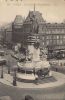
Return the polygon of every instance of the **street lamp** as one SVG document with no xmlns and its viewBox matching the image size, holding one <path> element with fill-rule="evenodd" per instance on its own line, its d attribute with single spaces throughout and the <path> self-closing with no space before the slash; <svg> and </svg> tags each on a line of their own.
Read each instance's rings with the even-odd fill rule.
<svg viewBox="0 0 65 100">
<path fill-rule="evenodd" d="M 36 73 L 35 68 L 34 66 L 33 71 L 34 77 Z"/>
<path fill-rule="evenodd" d="M 0 60 L 1 72 L 1 78 L 5 77 L 3 75 L 3 65 L 7 64 L 6 63 L 6 61 L 5 60 L 1 58 Z"/>
<path fill-rule="evenodd" d="M 10 74 L 10 65 L 11 67 L 10 63 L 11 64 L 9 60 L 8 62 L 8 74 Z"/>
<path fill-rule="evenodd" d="M 3 75 L 3 64 L 1 67 L 1 78 L 5 77 Z"/>
</svg>

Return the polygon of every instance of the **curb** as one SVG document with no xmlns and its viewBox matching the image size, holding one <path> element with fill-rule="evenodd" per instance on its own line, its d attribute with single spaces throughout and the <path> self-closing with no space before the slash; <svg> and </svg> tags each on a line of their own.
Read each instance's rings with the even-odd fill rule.
<svg viewBox="0 0 65 100">
<path fill-rule="evenodd" d="M 8 76 L 6 80 L 2 79 L 0 79 L 0 83 L 5 84 L 5 85 L 17 88 L 21 88 L 26 89 L 26 88 L 31 89 L 42 89 L 46 88 L 44 89 L 48 88 L 52 88 L 60 86 L 65 84 L 65 75 L 58 72 L 54 72 L 53 70 L 53 74 L 54 76 L 57 80 L 58 81 L 48 83 L 40 84 L 29 83 L 19 82 L 17 80 L 17 86 L 13 86 L 12 82 L 13 83 L 13 81 L 12 80 L 14 79 L 8 74 L 3 75 L 6 76 Z M 12 79 L 9 80 L 8 79 L 10 76 Z"/>
</svg>

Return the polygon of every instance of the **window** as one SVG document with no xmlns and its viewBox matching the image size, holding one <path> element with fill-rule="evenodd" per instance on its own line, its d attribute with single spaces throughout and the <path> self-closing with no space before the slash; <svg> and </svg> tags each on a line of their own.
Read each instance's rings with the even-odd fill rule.
<svg viewBox="0 0 65 100">
<path fill-rule="evenodd" d="M 57 34 L 57 39 L 59 39 L 59 36 Z"/>
<path fill-rule="evenodd" d="M 63 37 L 65 40 L 65 35 Z"/>
<path fill-rule="evenodd" d="M 64 43 L 62 42 L 64 41 L 60 40 L 60 44 Z"/>
<path fill-rule="evenodd" d="M 59 45 L 59 40 L 57 40 L 57 45 Z"/>
<path fill-rule="evenodd" d="M 48 46 L 49 44 L 49 40 L 48 39 L 46 43 L 47 43 Z"/>
<path fill-rule="evenodd" d="M 53 39 L 57 39 L 57 36 L 55 35 L 53 35 Z"/>
<path fill-rule="evenodd" d="M 44 41 L 44 36 L 42 38 Z"/>
<path fill-rule="evenodd" d="M 48 39 L 49 39 L 49 36 L 45 37 Z"/>
<path fill-rule="evenodd" d="M 48 34 L 52 33 L 51 32 L 49 29 L 45 32 Z"/>
<path fill-rule="evenodd" d="M 64 38 L 63 37 L 63 35 L 60 35 L 60 39 Z"/>
<path fill-rule="evenodd" d="M 43 44 L 44 46 L 44 41 Z"/>
<path fill-rule="evenodd" d="M 48 34 L 47 39 L 52 39 L 52 37 L 53 36 L 49 35 Z"/>
<path fill-rule="evenodd" d="M 52 40 L 49 40 L 49 43 L 52 44 Z"/>
<path fill-rule="evenodd" d="M 63 44 L 65 44 L 65 39 L 63 39 Z"/>
<path fill-rule="evenodd" d="M 53 40 L 53 44 L 56 45 L 56 40 Z"/>
<path fill-rule="evenodd" d="M 61 29 L 61 33 L 64 33 L 64 29 Z"/>
</svg>

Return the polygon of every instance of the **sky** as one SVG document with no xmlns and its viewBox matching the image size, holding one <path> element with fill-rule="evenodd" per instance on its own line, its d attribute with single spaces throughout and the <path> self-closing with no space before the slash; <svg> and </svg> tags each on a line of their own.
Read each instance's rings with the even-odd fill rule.
<svg viewBox="0 0 65 100">
<path fill-rule="evenodd" d="M 14 21 L 16 15 L 23 15 L 21 16 L 26 17 L 28 15 L 29 11 L 34 10 L 34 5 L 35 3 L 35 7 L 36 11 L 40 11 L 41 12 L 44 19 L 45 20 L 48 22 L 52 22 L 50 23 L 55 22 L 62 22 L 65 18 L 65 0 L 0 0 L 0 25 L 4 24 L 5 23 L 9 23 L 13 21 Z"/>
</svg>

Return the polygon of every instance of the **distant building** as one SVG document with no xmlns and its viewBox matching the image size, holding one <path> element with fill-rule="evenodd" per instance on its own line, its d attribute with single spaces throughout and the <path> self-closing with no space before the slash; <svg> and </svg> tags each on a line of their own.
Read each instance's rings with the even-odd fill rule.
<svg viewBox="0 0 65 100">
<path fill-rule="evenodd" d="M 12 41 L 12 23 L 10 23 L 6 25 L 1 28 L 0 33 L 0 34 L 3 38 L 3 42 L 5 43 L 6 42 L 11 43 Z"/>
<path fill-rule="evenodd" d="M 12 37 L 14 42 L 20 42 L 24 44 L 34 44 L 36 42 L 40 42 L 41 37 L 40 37 L 42 33 L 41 31 L 43 30 L 40 30 L 41 26 L 41 25 L 45 24 L 45 20 L 43 20 L 42 14 L 37 11 L 30 11 L 28 15 L 24 21 L 22 19 L 21 24 L 19 21 L 18 21 L 17 26 L 18 25 L 17 28 L 14 20 L 12 28 L 13 29 L 12 32 Z M 44 33 L 43 36 L 45 35 Z M 20 23 L 19 25 L 18 23 Z"/>
<path fill-rule="evenodd" d="M 23 26 L 24 19 L 21 17 L 23 16 L 17 15 L 13 23 L 12 24 L 12 40 L 15 44 L 16 43 L 24 41 Z"/>
<path fill-rule="evenodd" d="M 6 41 L 9 35 L 9 38 L 11 35 L 11 41 L 14 43 L 21 43 L 26 45 L 29 44 L 35 44 L 33 43 L 38 42 L 40 43 L 40 47 L 43 48 L 47 48 L 49 52 L 54 51 L 61 50 L 65 50 L 65 22 L 63 23 L 48 23 L 43 19 L 42 14 L 38 11 L 37 11 L 33 10 L 35 11 L 29 11 L 29 13 L 27 17 L 25 18 L 27 19 L 23 19 L 22 16 L 18 15 L 16 17 L 13 23 L 12 22 L 12 26 L 11 30 L 12 29 L 11 31 L 7 30 L 6 29 L 6 34 L 10 34 L 6 36 Z"/>
<path fill-rule="evenodd" d="M 19 25 L 17 22 L 18 27 L 17 25 L 17 28 L 14 20 L 13 27 L 12 38 L 15 37 L 14 39 L 15 43 L 17 39 L 19 43 L 20 40 L 22 43 L 22 37 L 24 42 L 26 38 L 27 38 L 26 42 L 28 43 L 32 43 L 32 44 L 37 41 L 39 41 L 42 46 L 49 47 L 47 48 L 52 50 L 57 49 L 65 49 L 65 45 L 64 47 L 65 43 L 65 23 L 48 23 L 43 19 L 42 14 L 38 11 L 30 11 L 26 19 L 24 20 L 26 21 L 22 21 L 21 25 L 19 21 Z M 19 41 L 18 38 L 18 34 L 19 36 Z M 15 30 L 15 35 L 14 33 Z"/>
</svg>

